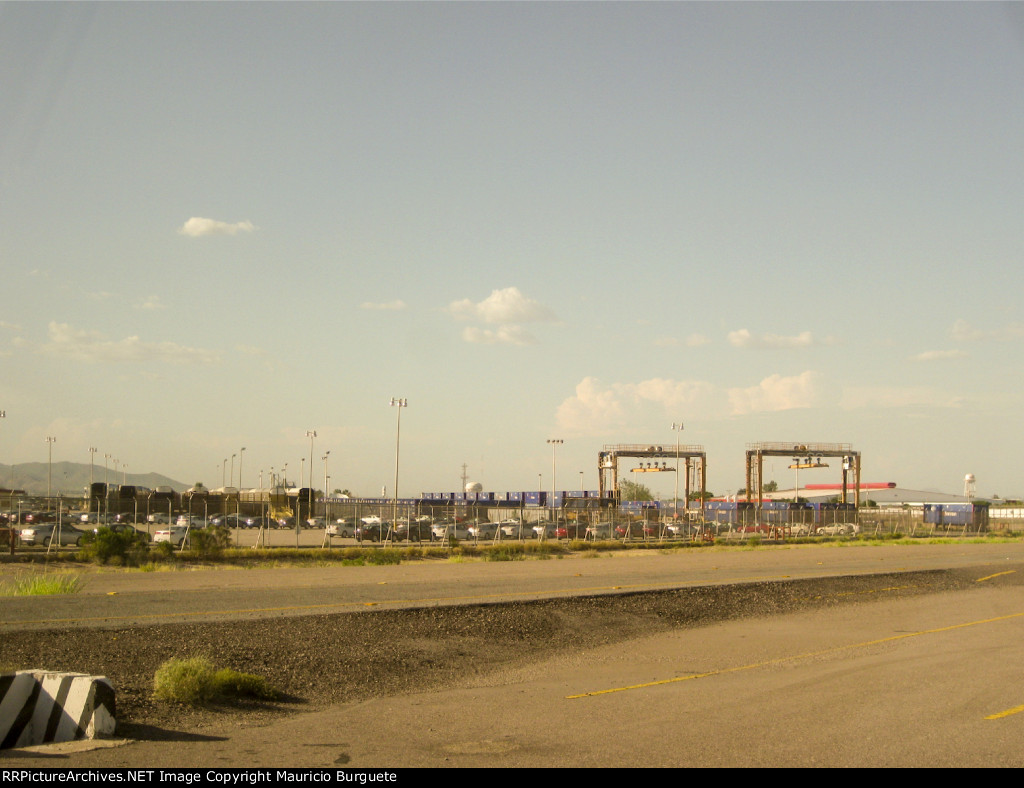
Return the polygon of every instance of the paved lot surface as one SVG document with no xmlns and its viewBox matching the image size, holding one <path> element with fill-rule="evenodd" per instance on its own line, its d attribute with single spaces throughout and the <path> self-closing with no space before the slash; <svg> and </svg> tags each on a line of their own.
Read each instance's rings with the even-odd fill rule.
<svg viewBox="0 0 1024 788">
<path fill-rule="evenodd" d="M 82 595 L 52 599 L 45 618 L 27 609 L 28 622 L 16 623 L 4 603 L 0 662 L 56 653 L 106 664 L 114 678 L 124 662 L 141 665 L 123 729 L 133 742 L 118 747 L 78 751 L 6 752 L 0 766 L 384 766 L 1024 765 L 1019 746 L 1024 727 L 1019 669 L 1024 631 L 1024 546 L 998 545 L 769 549 L 488 564 L 455 564 L 93 575 Z M 289 702 L 268 707 L 190 712 L 147 704 L 141 683 L 159 661 L 186 646 L 212 652 L 219 663 L 268 675 L 290 694 Z M 270 594 L 241 609 L 145 624 L 154 593 L 181 601 L 198 594 L 210 598 L 236 591 Z M 101 626 L 77 623 L 82 599 L 100 605 L 117 596 L 136 600 Z M 277 612 L 263 607 L 278 594 L 328 596 L 331 610 Z"/>
<path fill-rule="evenodd" d="M 0 608 L 0 631 L 34 628 L 99 627 L 195 621 L 235 620 L 360 611 L 370 608 L 404 608 L 477 604 L 737 583 L 963 567 L 1024 558 L 1024 544 L 922 544 L 910 546 L 784 546 L 747 550 L 736 548 L 603 553 L 600 557 L 502 562 L 421 561 L 395 566 L 339 566 L 268 568 L 205 568 L 152 572 L 85 569 L 82 591 L 69 597 L 7 597 Z M 0 564 L 0 581 L 17 573 L 54 571 L 36 566 Z"/>
</svg>

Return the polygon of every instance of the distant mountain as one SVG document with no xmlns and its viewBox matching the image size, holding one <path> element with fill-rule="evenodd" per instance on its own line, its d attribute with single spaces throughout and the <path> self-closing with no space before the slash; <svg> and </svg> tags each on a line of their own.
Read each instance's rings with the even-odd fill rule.
<svg viewBox="0 0 1024 788">
<path fill-rule="evenodd" d="M 115 473 L 109 468 L 104 479 L 104 467 L 96 468 L 88 464 L 71 462 L 53 462 L 52 467 L 43 462 L 8 465 L 0 464 L 0 489 L 18 489 L 34 495 L 46 495 L 49 474 L 51 495 L 81 496 L 90 484 L 90 474 L 93 481 L 121 484 L 124 477 L 124 484 L 146 487 L 152 489 L 158 486 L 169 486 L 179 492 L 188 490 L 190 486 L 156 473 L 139 474 L 135 473 Z"/>
</svg>

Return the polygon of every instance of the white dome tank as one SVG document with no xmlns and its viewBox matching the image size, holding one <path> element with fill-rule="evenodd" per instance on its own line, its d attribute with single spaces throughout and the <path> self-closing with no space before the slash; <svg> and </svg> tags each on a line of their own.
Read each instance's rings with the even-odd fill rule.
<svg viewBox="0 0 1024 788">
<path fill-rule="evenodd" d="M 465 493 L 478 493 L 483 491 L 483 487 L 481 483 L 477 482 L 468 482 L 465 487 Z"/>
</svg>

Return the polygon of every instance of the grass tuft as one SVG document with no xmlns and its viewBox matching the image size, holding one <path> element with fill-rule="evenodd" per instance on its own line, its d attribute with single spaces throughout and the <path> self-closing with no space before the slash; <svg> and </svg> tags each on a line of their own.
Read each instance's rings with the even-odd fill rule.
<svg viewBox="0 0 1024 788">
<path fill-rule="evenodd" d="M 162 664 L 154 675 L 154 696 L 159 700 L 194 705 L 244 698 L 272 700 L 278 697 L 278 693 L 269 684 L 265 678 L 228 669 L 216 670 L 210 660 L 204 657 L 194 657 L 186 659 L 171 659 Z"/>
<path fill-rule="evenodd" d="M 60 573 L 56 574 L 47 574 L 18 579 L 9 584 L 0 584 L 0 596 L 27 596 L 73 594 L 81 590 L 83 582 L 79 575 L 68 573 Z"/>
</svg>

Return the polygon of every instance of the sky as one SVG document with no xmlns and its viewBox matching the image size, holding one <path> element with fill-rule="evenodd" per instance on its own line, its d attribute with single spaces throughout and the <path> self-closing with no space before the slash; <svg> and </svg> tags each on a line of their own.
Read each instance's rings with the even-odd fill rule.
<svg viewBox="0 0 1024 788">
<path fill-rule="evenodd" d="M 463 473 L 492 491 L 552 489 L 597 489 L 597 452 L 610 443 L 702 446 L 708 455 L 708 488 L 720 494 L 743 486 L 745 447 L 758 442 L 847 443 L 862 454 L 863 480 L 958 493 L 973 472 L 979 495 L 1024 496 L 1017 445 L 1024 430 L 1024 286 L 1024 5 L 1011 3 L 271 3 L 1 3 L 0 8 L 0 412 L 0 463 L 75 461 L 117 461 L 127 474 L 152 472 L 213 487 L 228 481 L 250 488 L 281 470 L 360 495 L 393 494 L 398 453 L 399 496 L 461 489 Z M 792 487 L 788 460 L 776 457 L 764 475 Z M 673 473 L 640 478 L 658 495 L 672 495 Z M 803 472 L 800 483 L 840 481 L 838 461 L 828 470 Z"/>
</svg>

